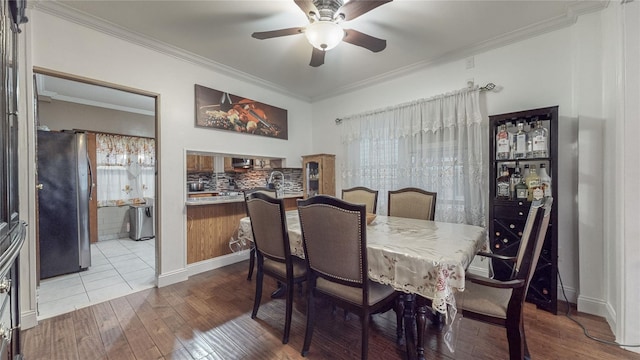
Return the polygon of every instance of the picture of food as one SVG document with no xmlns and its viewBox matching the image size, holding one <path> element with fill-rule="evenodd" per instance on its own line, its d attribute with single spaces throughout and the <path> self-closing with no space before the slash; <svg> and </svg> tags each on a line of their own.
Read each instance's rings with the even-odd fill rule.
<svg viewBox="0 0 640 360">
<path fill-rule="evenodd" d="M 224 92 L 205 87 L 195 84 L 195 98 L 196 126 L 225 130 L 283 139 L 288 139 L 287 126 L 287 110 L 272 106 Z"/>
</svg>

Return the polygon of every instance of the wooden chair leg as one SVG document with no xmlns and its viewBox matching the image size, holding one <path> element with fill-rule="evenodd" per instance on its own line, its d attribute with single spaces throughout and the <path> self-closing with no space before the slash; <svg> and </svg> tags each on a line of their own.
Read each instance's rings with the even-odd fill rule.
<svg viewBox="0 0 640 360">
<path fill-rule="evenodd" d="M 248 273 L 247 280 L 251 280 L 254 269 L 256 255 L 255 252 L 255 248 L 252 248 L 250 251 L 250 257 L 249 261 L 250 261 L 249 265 L 249 269 Z"/>
<path fill-rule="evenodd" d="M 362 360 L 366 360 L 368 357 L 368 332 L 369 326 L 370 314 L 365 313 L 361 318 L 362 332 L 361 337 L 362 335 L 361 344 L 361 358 Z"/>
<path fill-rule="evenodd" d="M 262 292 L 263 278 L 263 274 L 260 268 L 259 268 L 257 273 L 256 286 L 255 296 L 253 310 L 251 316 L 252 320 L 256 317 L 261 301 Z"/>
<path fill-rule="evenodd" d="M 286 286 L 287 287 L 286 292 L 286 306 L 285 327 L 283 337 L 283 345 L 288 343 L 291 325 L 292 313 L 292 309 L 294 290 L 294 285 L 291 280 Z"/>
<path fill-rule="evenodd" d="M 309 290 L 308 298 L 307 317 L 307 321 L 304 341 L 302 350 L 301 354 L 303 357 L 307 355 L 309 351 L 312 336 L 313 332 L 315 317 L 315 302 L 313 294 L 313 289 Z"/>
<path fill-rule="evenodd" d="M 509 360 L 521 360 L 525 359 L 526 345 L 525 335 L 524 330 L 523 321 L 507 321 L 506 328 L 509 350 Z"/>
</svg>

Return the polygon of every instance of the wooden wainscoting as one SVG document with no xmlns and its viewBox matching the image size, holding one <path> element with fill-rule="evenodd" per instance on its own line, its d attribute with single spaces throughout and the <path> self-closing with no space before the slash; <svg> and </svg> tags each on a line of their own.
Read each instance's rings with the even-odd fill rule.
<svg viewBox="0 0 640 360">
<path fill-rule="evenodd" d="M 223 255 L 230 254 L 229 242 L 230 238 L 234 236 L 241 218 L 246 217 L 246 208 L 244 202 L 227 203 L 206 205 L 187 206 L 187 263 L 190 264 L 209 259 Z"/>
</svg>

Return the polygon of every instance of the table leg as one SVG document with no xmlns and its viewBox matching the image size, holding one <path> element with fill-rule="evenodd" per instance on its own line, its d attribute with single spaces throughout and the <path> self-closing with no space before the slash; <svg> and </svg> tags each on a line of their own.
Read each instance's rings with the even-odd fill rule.
<svg viewBox="0 0 640 360">
<path fill-rule="evenodd" d="M 396 309 L 397 327 L 396 331 L 397 341 L 397 345 L 401 346 L 405 345 L 405 341 L 404 328 L 405 328 L 404 321 L 405 303 L 404 299 L 404 295 L 400 295 L 397 299 Z"/>
<path fill-rule="evenodd" d="M 414 306 L 415 294 L 402 294 L 401 297 L 402 301 L 404 304 L 404 326 L 406 347 L 407 359 L 410 360 L 415 360 L 417 352 L 416 351 L 416 344 L 414 332 L 415 326 L 415 317 Z"/>
<path fill-rule="evenodd" d="M 430 303 L 428 300 L 420 296 L 417 296 L 416 303 L 416 335 L 417 339 L 416 348 L 417 356 L 418 360 L 425 360 L 424 351 L 424 335 L 426 326 L 427 318 L 427 311 L 430 311 L 428 306 Z"/>
</svg>

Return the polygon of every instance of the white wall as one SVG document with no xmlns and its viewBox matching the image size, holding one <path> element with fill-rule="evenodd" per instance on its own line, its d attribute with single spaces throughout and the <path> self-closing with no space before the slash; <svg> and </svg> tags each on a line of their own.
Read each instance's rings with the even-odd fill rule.
<svg viewBox="0 0 640 360">
<path fill-rule="evenodd" d="M 574 108 L 573 79 L 572 31 L 567 28 L 476 55 L 474 59 L 475 67 L 467 70 L 464 60 L 452 61 L 383 83 L 314 103 L 313 108 L 313 138 L 314 152 L 336 153 L 338 192 L 341 187 L 340 169 L 342 165 L 339 126 L 335 124 L 334 119 L 365 111 L 377 109 L 421 98 L 426 98 L 465 87 L 470 78 L 480 85 L 492 82 L 500 87 L 501 91 L 481 93 L 481 101 L 485 102 L 488 115 L 559 105 L 560 129 L 559 141 L 560 145 L 559 184 L 553 185 L 558 192 L 557 206 L 559 218 L 559 268 L 569 300 L 575 303 L 578 281 L 578 261 L 576 252 L 578 243 L 576 202 L 575 195 L 577 191 L 577 115 Z M 473 267 L 484 266 L 476 262 Z"/>
<path fill-rule="evenodd" d="M 159 162 L 158 213 L 160 253 L 159 284 L 163 285 L 186 279 L 187 275 L 186 267 L 185 192 L 185 150 L 190 149 L 215 153 L 260 154 L 265 157 L 284 158 L 288 167 L 302 166 L 300 156 L 310 152 L 311 104 L 225 76 L 183 60 L 177 59 L 50 15 L 37 10 L 29 10 L 30 22 L 25 26 L 28 46 L 27 51 L 27 64 L 159 94 L 158 155 Z M 253 99 L 288 110 L 289 141 L 194 127 L 194 88 L 195 84 L 226 91 Z M 30 204 L 30 223 L 34 222 L 34 204 Z M 31 226 L 29 237 L 31 242 L 35 241 L 35 232 Z M 29 277 L 34 277 L 34 264 L 29 264 L 32 271 Z M 34 163 L 34 158 L 27 158 L 23 163 Z M 31 86 L 27 81 L 28 93 L 32 92 Z M 33 128 L 28 140 L 33 141 Z M 31 292 L 31 300 L 36 295 Z"/>
</svg>

